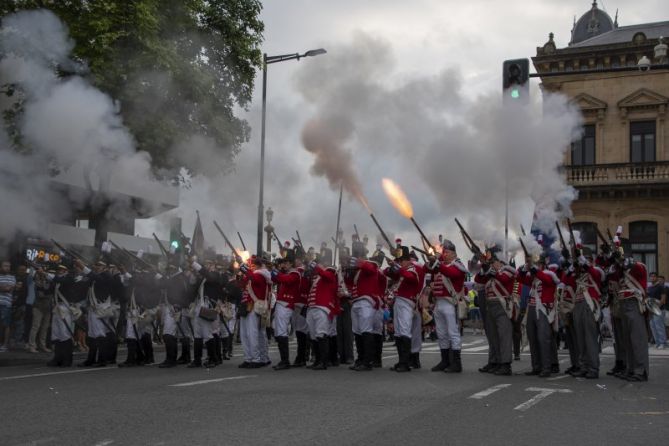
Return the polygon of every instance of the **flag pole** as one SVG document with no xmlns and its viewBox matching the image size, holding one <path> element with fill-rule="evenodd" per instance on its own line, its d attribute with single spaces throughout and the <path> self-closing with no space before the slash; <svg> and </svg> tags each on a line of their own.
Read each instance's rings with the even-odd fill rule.
<svg viewBox="0 0 669 446">
<path fill-rule="evenodd" d="M 340 187 L 340 191 L 338 205 L 337 221 L 336 226 L 335 244 L 333 258 L 333 267 L 334 265 L 336 268 L 337 260 L 338 246 L 339 240 L 340 220 L 342 203 L 343 189 L 343 181 Z"/>
</svg>

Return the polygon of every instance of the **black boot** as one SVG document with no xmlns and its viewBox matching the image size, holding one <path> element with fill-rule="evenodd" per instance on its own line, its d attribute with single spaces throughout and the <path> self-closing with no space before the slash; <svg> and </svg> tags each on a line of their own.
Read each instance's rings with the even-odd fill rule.
<svg viewBox="0 0 669 446">
<path fill-rule="evenodd" d="M 374 339 L 373 334 L 369 332 L 366 332 L 360 335 L 361 341 L 361 355 L 359 364 L 352 369 L 358 371 L 370 371 L 373 369 L 374 357 Z"/>
<path fill-rule="evenodd" d="M 216 345 L 215 338 L 210 338 L 205 344 L 206 349 L 207 353 L 207 358 L 203 365 L 207 368 L 211 368 L 216 367 L 217 363 L 216 358 Z"/>
<path fill-rule="evenodd" d="M 311 365 L 307 366 L 307 368 L 312 369 L 316 367 L 320 367 L 321 363 L 321 357 L 320 353 L 319 344 L 317 340 L 312 340 L 310 344 L 311 348 L 311 352 L 312 352 L 314 357 L 314 361 Z"/>
<path fill-rule="evenodd" d="M 127 367 L 132 367 L 137 365 L 137 347 L 138 345 L 136 339 L 126 339 L 127 349 L 127 359 L 123 362 L 118 364 L 118 367 L 122 368 Z"/>
<path fill-rule="evenodd" d="M 203 342 L 203 338 L 195 338 L 194 341 L 194 354 L 193 352 L 194 357 L 193 361 L 186 367 L 190 368 L 196 368 L 202 366 Z"/>
<path fill-rule="evenodd" d="M 478 369 L 479 372 L 484 373 L 495 373 L 498 368 L 499 368 L 499 364 L 495 363 L 489 363 L 484 366 Z"/>
<path fill-rule="evenodd" d="M 607 375 L 612 376 L 616 375 L 618 373 L 625 371 L 626 368 L 623 361 L 621 360 L 616 360 L 614 366 L 611 370 L 607 372 Z"/>
<path fill-rule="evenodd" d="M 142 352 L 144 356 L 143 361 L 144 364 L 153 364 L 155 361 L 153 347 L 152 339 L 150 334 L 146 333 L 141 338 L 141 342 Z"/>
<path fill-rule="evenodd" d="M 328 336 L 323 336 L 317 339 L 317 356 L 320 356 L 320 364 L 314 364 L 311 370 L 326 370 L 329 356 L 329 351 L 330 341 Z"/>
<path fill-rule="evenodd" d="M 98 342 L 96 338 L 88 337 L 86 343 L 88 347 L 88 352 L 87 359 L 83 362 L 78 364 L 78 367 L 92 367 L 95 363 L 97 359 L 98 347 Z"/>
<path fill-rule="evenodd" d="M 415 352 L 417 353 L 411 353 L 410 355 L 409 364 L 410 368 L 415 369 L 421 369 L 420 356 L 420 352 Z"/>
<path fill-rule="evenodd" d="M 191 362 L 190 343 L 190 339 L 188 338 L 182 338 L 181 341 L 182 350 L 181 356 L 177 359 L 177 363 L 180 364 L 188 364 Z"/>
<path fill-rule="evenodd" d="M 334 367 L 339 367 L 340 363 L 338 352 L 337 341 L 337 336 L 328 336 L 329 348 L 329 360 L 328 364 Z"/>
<path fill-rule="evenodd" d="M 60 367 L 71 367 L 73 362 L 73 357 L 74 343 L 72 339 L 68 339 L 67 341 L 62 342 L 62 351 L 61 362 Z"/>
<path fill-rule="evenodd" d="M 363 342 L 363 335 L 354 334 L 354 341 L 356 352 L 356 358 L 353 365 L 348 368 L 355 371 L 363 362 L 364 355 L 363 350 L 364 349 Z"/>
<path fill-rule="evenodd" d="M 216 363 L 217 365 L 221 365 L 223 360 L 223 341 L 220 336 L 221 335 L 214 335 L 214 339 L 215 351 L 214 349 Z"/>
<path fill-rule="evenodd" d="M 176 367 L 177 363 L 178 345 L 176 337 L 169 335 L 163 335 L 164 340 L 166 356 L 164 361 L 158 366 L 161 368 L 167 368 Z"/>
<path fill-rule="evenodd" d="M 512 375 L 512 372 L 510 363 L 503 363 L 499 365 L 499 366 L 493 373 L 494 375 L 503 376 L 508 376 Z"/>
<path fill-rule="evenodd" d="M 451 365 L 447 368 L 443 372 L 450 373 L 461 373 L 462 371 L 461 354 L 461 350 L 457 350 L 453 349 L 452 351 L 453 355 L 453 361 Z"/>
<path fill-rule="evenodd" d="M 373 368 L 382 368 L 383 344 L 383 334 L 373 334 L 373 347 L 373 365 L 372 363 Z"/>
<path fill-rule="evenodd" d="M 390 369 L 397 372 L 408 372 L 411 370 L 409 366 L 410 355 L 411 345 L 411 339 L 407 337 L 400 337 L 396 338 L 397 348 L 398 348 L 399 362 Z"/>
<path fill-rule="evenodd" d="M 297 331 L 295 332 L 297 343 L 297 354 L 292 366 L 293 367 L 302 367 L 306 366 L 306 350 L 308 341 L 306 333 L 301 332 Z"/>
<path fill-rule="evenodd" d="M 106 334 L 106 357 L 103 359 L 109 364 L 116 364 L 117 360 L 118 344 L 118 339 L 115 333 L 110 332 Z"/>
<path fill-rule="evenodd" d="M 52 359 L 46 363 L 47 366 L 52 367 L 60 367 L 63 362 L 63 349 L 61 341 L 54 341 L 52 346 L 53 350 L 53 355 L 54 355 Z"/>
<path fill-rule="evenodd" d="M 443 371 L 450 366 L 450 349 L 440 349 L 441 357 L 441 361 L 430 370 L 433 372 L 438 372 Z"/>
<path fill-rule="evenodd" d="M 275 370 L 285 370 L 290 368 L 289 351 L 289 342 L 288 337 L 282 337 L 277 337 L 276 339 L 278 346 L 280 357 L 280 362 L 272 368 Z"/>
</svg>

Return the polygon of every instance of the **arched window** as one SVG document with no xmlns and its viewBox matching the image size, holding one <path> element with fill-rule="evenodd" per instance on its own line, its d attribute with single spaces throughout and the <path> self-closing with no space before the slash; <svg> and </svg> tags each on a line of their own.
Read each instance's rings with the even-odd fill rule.
<svg viewBox="0 0 669 446">
<path fill-rule="evenodd" d="M 572 228 L 579 233 L 582 246 L 587 249 L 584 251 L 590 251 L 593 255 L 597 253 L 598 248 L 598 244 L 596 228 L 597 227 L 596 223 L 590 222 L 579 222 L 572 224 Z"/>
<path fill-rule="evenodd" d="M 653 221 L 638 221 L 630 223 L 629 235 L 631 254 L 637 261 L 643 262 L 646 266 L 649 274 L 652 272 L 657 272 L 657 241 L 658 237 L 657 228 L 657 223 Z"/>
</svg>

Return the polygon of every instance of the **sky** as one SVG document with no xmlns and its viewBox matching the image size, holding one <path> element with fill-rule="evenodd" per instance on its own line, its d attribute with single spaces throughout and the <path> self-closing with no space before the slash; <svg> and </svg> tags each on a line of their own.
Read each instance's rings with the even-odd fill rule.
<svg viewBox="0 0 669 446">
<path fill-rule="evenodd" d="M 481 188 L 469 185 L 466 176 L 451 175 L 460 183 L 445 183 L 454 199 L 429 182 L 436 177 L 425 147 L 434 145 L 440 122 L 454 126 L 440 137 L 450 139 L 471 131 L 475 142 L 462 141 L 462 147 L 475 147 L 477 141 L 490 143 L 499 124 L 485 112 L 489 104 L 501 102 L 501 66 L 505 59 L 532 57 L 553 31 L 558 48 L 567 46 L 573 21 L 591 9 L 591 1 L 575 0 L 509 1 L 483 0 L 456 1 L 448 0 L 348 0 L 328 1 L 304 0 L 278 1 L 265 1 L 261 17 L 265 24 L 263 51 L 270 55 L 294 53 L 322 47 L 329 51 L 326 55 L 275 64 L 268 67 L 267 102 L 265 207 L 272 207 L 277 234 L 284 239 L 294 236 L 295 229 L 299 229 L 307 245 L 317 246 L 335 234 L 338 189 L 311 171 L 315 156 L 304 149 L 301 138 L 303 128 L 310 120 L 332 118 L 332 110 L 356 129 L 346 143 L 365 195 L 387 232 L 404 238 L 406 244 L 419 244 L 418 235 L 409 222 L 392 209 L 381 189 L 381 179 L 386 175 L 398 181 L 414 204 L 416 220 L 424 225 L 431 239 L 440 233 L 459 242 L 453 218 L 459 216 L 483 238 L 494 238 L 489 227 L 502 228 L 504 211 L 504 186 L 483 180 Z M 260 146 L 261 76 L 259 72 L 253 102 L 247 111 L 239 110 L 252 126 L 252 136 L 237 158 L 235 172 L 222 179 L 193 179 L 193 189 L 182 191 L 182 207 L 171 214 L 182 216 L 185 234 L 192 233 L 196 208 L 201 212 L 208 244 L 222 245 L 210 222 L 216 218 L 229 233 L 241 232 L 248 245 L 255 246 Z M 608 0 L 597 4 L 613 17 L 618 9 L 621 26 L 669 19 L 658 15 L 666 2 L 658 0 L 640 2 Z M 376 233 L 364 208 L 345 193 L 341 226 L 349 237 L 354 224 L 374 241 Z M 447 156 L 439 161 L 474 176 L 478 172 L 490 177 L 486 165 L 494 161 L 483 154 L 476 163 L 454 150 L 452 166 Z M 532 208 L 519 192 L 511 204 L 510 223 L 513 228 L 531 223 Z M 155 222 L 137 222 L 136 231 L 145 236 L 156 228 Z M 531 87 L 533 103 L 540 108 L 538 82 L 534 80 Z M 394 129 L 406 119 L 408 132 Z M 485 230 L 477 221 L 478 217 L 490 222 Z M 166 238 L 168 228 L 164 225 L 157 231 Z M 546 132 L 538 122 L 536 131 Z M 555 144 L 566 143 L 556 137 Z"/>
</svg>

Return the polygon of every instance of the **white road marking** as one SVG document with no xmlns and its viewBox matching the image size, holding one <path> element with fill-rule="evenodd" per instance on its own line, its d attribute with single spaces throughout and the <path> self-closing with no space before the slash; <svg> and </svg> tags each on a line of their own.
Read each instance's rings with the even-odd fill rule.
<svg viewBox="0 0 669 446">
<path fill-rule="evenodd" d="M 396 353 L 395 355 L 391 355 L 382 357 L 382 359 L 386 359 L 393 358 L 398 356 Z"/>
<path fill-rule="evenodd" d="M 106 446 L 110 444 L 114 443 L 114 440 L 109 439 L 105 439 L 95 444 L 94 446 Z"/>
<path fill-rule="evenodd" d="M 474 394 L 469 397 L 471 399 L 482 399 L 504 388 L 511 386 L 511 384 L 500 384 L 491 387 L 480 392 Z"/>
<path fill-rule="evenodd" d="M 570 377 L 570 375 L 560 375 L 560 376 L 549 378 L 547 378 L 547 381 L 553 381 L 563 379 Z"/>
<path fill-rule="evenodd" d="M 239 380 L 243 379 L 254 378 L 258 375 L 244 375 L 242 376 L 228 377 L 224 378 L 212 379 L 195 381 L 175 384 L 169 385 L 171 387 L 183 387 L 199 385 L 225 381 L 230 380 Z"/>
<path fill-rule="evenodd" d="M 486 345 L 485 346 L 481 346 L 477 347 L 469 348 L 462 350 L 465 352 L 476 352 L 486 350 L 488 350 L 489 347 Z"/>
<path fill-rule="evenodd" d="M 108 370 L 118 370 L 110 367 L 111 368 L 90 368 L 78 370 L 71 370 L 55 372 L 51 372 L 32 374 L 11 376 L 5 377 L 0 377 L 0 381 L 14 380 L 18 379 L 22 379 L 35 377 L 50 376 L 65 374 L 81 373 Z"/>
<path fill-rule="evenodd" d="M 555 389 L 530 387 L 524 390 L 534 392 L 539 392 L 538 394 L 527 401 L 515 407 L 514 410 L 525 411 L 539 402 L 545 398 L 555 393 L 572 393 L 572 391 L 568 389 Z"/>
</svg>

